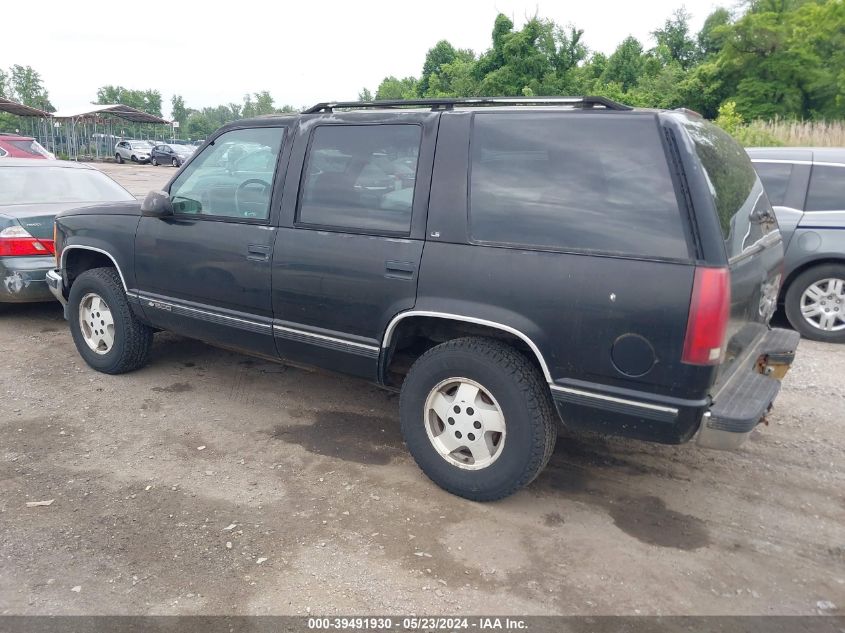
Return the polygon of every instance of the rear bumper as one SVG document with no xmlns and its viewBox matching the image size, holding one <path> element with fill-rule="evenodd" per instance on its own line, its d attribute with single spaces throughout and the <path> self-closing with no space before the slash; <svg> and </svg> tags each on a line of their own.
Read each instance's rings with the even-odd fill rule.
<svg viewBox="0 0 845 633">
<path fill-rule="evenodd" d="M 46 273 L 56 266 L 53 256 L 27 256 L 25 257 L 6 257 L 0 258 L 0 302 L 15 303 L 22 303 L 46 301 L 51 301 L 53 297 L 46 283 Z"/>
<path fill-rule="evenodd" d="M 703 416 L 697 439 L 699 445 L 708 448 L 727 450 L 735 449 L 742 445 L 756 425 L 762 420 L 771 407 L 780 389 L 780 379 L 785 375 L 792 363 L 800 338 L 797 332 L 781 329 L 772 329 L 762 338 L 749 358 L 749 364 L 737 370 L 716 394 L 709 409 Z"/>
</svg>

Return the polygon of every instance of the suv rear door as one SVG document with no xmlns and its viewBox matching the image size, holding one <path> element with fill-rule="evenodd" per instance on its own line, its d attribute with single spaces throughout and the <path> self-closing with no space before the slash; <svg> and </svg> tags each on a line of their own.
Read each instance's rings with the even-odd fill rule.
<svg viewBox="0 0 845 633">
<path fill-rule="evenodd" d="M 710 192 L 715 209 L 731 279 L 731 305 L 725 361 L 720 367 L 717 379 L 721 384 L 745 359 L 745 355 L 768 329 L 768 323 L 776 308 L 781 279 L 784 249 L 777 221 L 768 198 L 746 152 L 733 138 L 719 128 L 701 118 L 683 115 L 682 124 L 691 140 L 704 171 L 687 169 L 688 178 L 703 177 L 705 182 L 699 189 Z M 706 209 L 696 204 L 697 220 L 700 228 L 707 223 Z M 708 255 L 707 263 L 714 266 L 720 263 Z"/>
<path fill-rule="evenodd" d="M 382 333 L 394 315 L 415 306 L 418 270 L 423 248 L 430 179 L 439 114 L 428 111 L 303 116 L 296 137 L 283 200 L 282 221 L 274 252 L 272 274 L 274 329 L 278 351 L 281 357 L 376 379 Z"/>
</svg>

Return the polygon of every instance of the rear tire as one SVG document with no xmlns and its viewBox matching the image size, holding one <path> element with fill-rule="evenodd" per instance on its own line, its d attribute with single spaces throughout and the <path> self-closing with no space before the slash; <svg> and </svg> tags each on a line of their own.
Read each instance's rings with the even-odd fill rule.
<svg viewBox="0 0 845 633">
<path fill-rule="evenodd" d="M 116 153 L 115 156 L 115 158 L 118 164 L 123 164 L 124 162 L 124 160 L 122 156 L 118 153 Z"/>
<path fill-rule="evenodd" d="M 471 337 L 452 340 L 430 349 L 413 364 L 402 387 L 400 401 L 402 435 L 410 452 L 421 469 L 435 483 L 449 492 L 474 501 L 490 501 L 504 498 L 533 481 L 547 463 L 553 451 L 557 435 L 557 420 L 548 386 L 537 368 L 523 355 L 508 345 L 489 339 Z"/>
<path fill-rule="evenodd" d="M 153 340 L 153 331 L 135 317 L 127 300 L 119 275 L 114 268 L 97 268 L 85 272 L 78 276 L 69 290 L 68 313 L 72 337 L 79 353 L 90 367 L 105 374 L 120 374 L 140 368 L 148 362 Z M 95 326 L 93 332 L 103 332 L 98 329 L 105 321 L 99 321 L 100 313 L 94 313 L 92 324 L 82 324 L 81 315 L 93 297 L 106 305 L 103 314 L 108 310 L 113 325 L 109 332 L 111 344 L 103 344 L 99 353 L 91 347 L 91 325 Z"/>
<path fill-rule="evenodd" d="M 845 265 L 833 263 L 816 266 L 803 272 L 794 279 L 786 291 L 784 302 L 786 315 L 791 325 L 804 337 L 812 340 L 835 343 L 845 343 Z M 823 319 L 831 317 L 835 319 L 831 329 L 823 329 L 822 325 Z M 802 309 L 810 313 L 813 306 L 820 311 L 818 315 L 806 316 Z M 838 293 L 829 280 L 836 280 L 840 283 Z M 820 295 L 817 302 L 812 297 L 816 294 Z M 814 291 L 809 290 L 815 286 Z"/>
</svg>

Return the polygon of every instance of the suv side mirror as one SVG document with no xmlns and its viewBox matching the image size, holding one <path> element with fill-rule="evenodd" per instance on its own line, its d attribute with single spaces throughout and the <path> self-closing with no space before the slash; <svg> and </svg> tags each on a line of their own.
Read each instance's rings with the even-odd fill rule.
<svg viewBox="0 0 845 633">
<path fill-rule="evenodd" d="M 174 211 L 173 206 L 168 193 L 163 191 L 150 191 L 145 198 L 141 205 L 141 212 L 143 216 L 161 218 L 173 215 Z"/>
</svg>

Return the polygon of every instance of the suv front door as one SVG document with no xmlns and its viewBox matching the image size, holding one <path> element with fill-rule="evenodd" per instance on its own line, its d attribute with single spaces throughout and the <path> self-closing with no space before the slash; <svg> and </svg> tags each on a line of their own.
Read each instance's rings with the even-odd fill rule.
<svg viewBox="0 0 845 633">
<path fill-rule="evenodd" d="M 284 159 L 285 127 L 263 126 L 230 130 L 217 137 L 175 179 L 168 188 L 175 214 L 164 218 L 142 217 L 136 234 L 135 261 L 140 304 L 151 323 L 159 327 L 228 346 L 270 356 L 276 356 L 272 333 L 272 308 L 270 294 L 270 264 L 276 229 L 271 220 L 274 196 L 274 182 L 281 186 Z"/>
<path fill-rule="evenodd" d="M 304 118 L 297 132 L 287 184 L 273 264 L 273 307 L 276 318 L 274 329 L 279 353 L 283 358 L 326 367 L 376 380 L 382 334 L 394 315 L 415 306 L 418 271 L 423 247 L 432 162 L 439 114 L 410 112 L 349 117 L 337 112 L 330 120 Z"/>
</svg>

